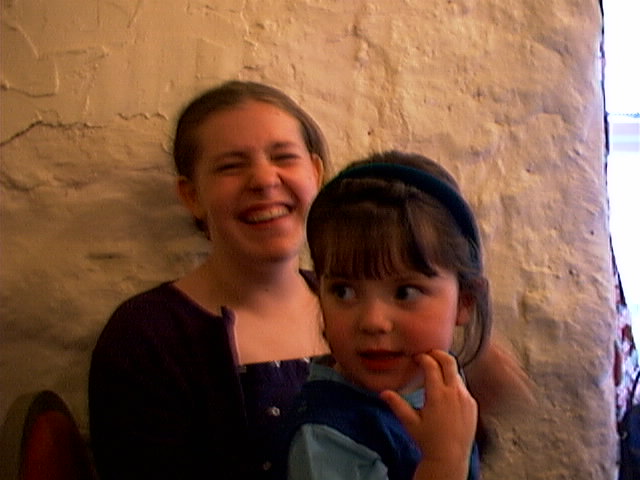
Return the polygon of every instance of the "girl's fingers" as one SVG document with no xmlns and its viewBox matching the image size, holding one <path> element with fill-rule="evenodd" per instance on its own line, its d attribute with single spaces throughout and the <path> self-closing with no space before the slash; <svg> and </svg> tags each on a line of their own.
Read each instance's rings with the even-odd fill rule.
<svg viewBox="0 0 640 480">
<path fill-rule="evenodd" d="M 430 391 L 432 396 L 436 394 L 442 386 L 451 386 L 456 384 L 453 382 L 462 382 L 458 372 L 458 366 L 455 358 L 446 352 L 439 350 L 435 350 L 425 354 L 418 354 L 414 359 L 422 369 L 424 377 L 425 396 Z M 380 396 L 388 405 L 394 413 L 406 427 L 413 425 L 420 422 L 420 416 L 413 407 L 412 407 L 396 392 L 388 390 L 381 393 Z"/>
<path fill-rule="evenodd" d="M 456 358 L 443 351 L 433 351 L 426 354 L 415 355 L 414 359 L 424 376 L 425 403 L 421 409 L 415 409 L 396 392 L 388 390 L 381 393 L 380 397 L 395 414 L 418 445 L 422 452 L 428 452 L 435 458 L 450 458 L 454 456 L 463 460 L 468 457 L 476 428 L 477 418 L 477 409 L 475 401 L 466 388 L 459 374 Z"/>
<path fill-rule="evenodd" d="M 417 355 L 415 360 L 423 369 L 425 380 L 425 386 L 443 383 L 446 385 L 451 385 L 461 380 L 459 375 L 457 362 L 455 358 L 448 353 L 441 350 L 433 350 L 425 354 Z"/>
</svg>

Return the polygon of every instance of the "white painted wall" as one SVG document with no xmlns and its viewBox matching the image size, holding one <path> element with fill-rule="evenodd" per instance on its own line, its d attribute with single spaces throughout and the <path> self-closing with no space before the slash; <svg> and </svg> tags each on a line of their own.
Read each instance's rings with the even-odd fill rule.
<svg viewBox="0 0 640 480">
<path fill-rule="evenodd" d="M 518 416 L 495 420 L 499 447 L 486 463 L 485 479 L 610 479 L 615 472 L 614 391 L 612 377 L 614 325 L 603 154 L 603 110 L 598 52 L 602 26 L 597 0 L 351 0 L 110 0 L 7 0 L 2 2 L 1 58 L 0 175 L 0 413 L 20 392 L 50 387 L 62 394 L 86 429 L 86 382 L 91 349 L 110 312 L 126 297 L 187 271 L 206 248 L 174 195 L 169 145 L 178 108 L 203 89 L 228 78 L 252 79 L 280 86 L 303 104 L 325 129 L 337 166 L 375 149 L 398 148 L 419 151 L 441 161 L 457 175 L 480 217 L 494 297 L 497 329 L 509 340 L 537 386 L 538 407 Z"/>
</svg>

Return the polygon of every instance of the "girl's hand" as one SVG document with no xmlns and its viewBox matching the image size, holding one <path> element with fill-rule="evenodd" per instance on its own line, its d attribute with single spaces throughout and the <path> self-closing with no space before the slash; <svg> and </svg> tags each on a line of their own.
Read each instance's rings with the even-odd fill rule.
<svg viewBox="0 0 640 480">
<path fill-rule="evenodd" d="M 416 355 L 415 360 L 422 368 L 424 373 L 425 401 L 424 407 L 417 412 L 397 392 L 386 390 L 379 395 L 389 406 L 416 442 L 424 455 L 414 478 L 425 479 L 445 478 L 450 479 L 467 479 L 470 456 L 477 424 L 477 404 L 467 389 L 458 372 L 456 359 L 444 351 L 435 350 L 425 354 Z"/>
</svg>

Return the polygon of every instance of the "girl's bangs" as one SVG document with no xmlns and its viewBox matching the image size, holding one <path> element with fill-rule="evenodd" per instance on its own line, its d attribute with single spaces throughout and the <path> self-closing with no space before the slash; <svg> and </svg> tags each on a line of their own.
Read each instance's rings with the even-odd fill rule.
<svg viewBox="0 0 640 480">
<path fill-rule="evenodd" d="M 322 239 L 312 253 L 318 274 L 340 277 L 379 279 L 408 269 L 420 271 L 428 275 L 435 274 L 434 268 L 429 262 L 411 234 L 411 228 L 407 228 L 406 212 L 401 208 L 376 204 L 369 202 L 364 202 L 343 207 L 340 214 L 326 218 L 322 226 Z"/>
</svg>

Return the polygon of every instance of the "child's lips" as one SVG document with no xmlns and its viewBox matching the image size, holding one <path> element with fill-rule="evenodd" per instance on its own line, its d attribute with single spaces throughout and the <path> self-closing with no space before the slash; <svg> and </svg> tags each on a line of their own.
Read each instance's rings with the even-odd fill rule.
<svg viewBox="0 0 640 480">
<path fill-rule="evenodd" d="M 358 353 L 358 354 L 366 368 L 375 371 L 382 371 L 394 368 L 397 364 L 404 356 L 401 352 L 386 350 L 365 350 Z"/>
</svg>

